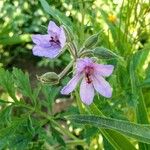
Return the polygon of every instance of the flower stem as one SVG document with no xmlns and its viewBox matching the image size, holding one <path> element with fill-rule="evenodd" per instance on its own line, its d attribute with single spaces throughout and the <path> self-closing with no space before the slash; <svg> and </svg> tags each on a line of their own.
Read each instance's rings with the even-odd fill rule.
<svg viewBox="0 0 150 150">
<path fill-rule="evenodd" d="M 72 66 L 74 62 L 74 60 L 73 60 L 65 67 L 67 68 L 63 68 L 65 69 L 59 74 L 59 77 L 60 79 L 66 75 L 69 70 Z"/>
<path fill-rule="evenodd" d="M 77 55 L 77 46 L 76 45 L 73 41 L 68 43 L 69 51 L 75 60 L 78 56 Z"/>
</svg>

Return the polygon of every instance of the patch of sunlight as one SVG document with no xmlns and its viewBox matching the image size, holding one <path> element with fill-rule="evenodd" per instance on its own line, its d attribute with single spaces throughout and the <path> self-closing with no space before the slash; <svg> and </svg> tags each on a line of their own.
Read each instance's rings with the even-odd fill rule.
<svg viewBox="0 0 150 150">
<path fill-rule="evenodd" d="M 63 3 L 64 9 L 65 7 L 67 11 L 66 12 L 66 16 L 70 16 L 70 14 L 74 16 L 79 22 L 82 22 L 82 13 L 80 11 L 74 10 L 73 11 L 73 7 L 72 4 Z M 89 21 L 89 16 L 86 14 L 85 13 L 84 20 L 84 25 L 87 25 Z"/>
<path fill-rule="evenodd" d="M 66 16 L 70 16 L 71 12 L 70 14 L 70 11 L 66 11 Z"/>
<path fill-rule="evenodd" d="M 148 3 L 149 5 L 149 0 L 144 0 L 144 3 Z"/>
<path fill-rule="evenodd" d="M 148 66 L 148 65 L 150 62 L 150 51 L 145 62 L 143 66 L 143 70 L 146 70 Z"/>
<path fill-rule="evenodd" d="M 8 93 L 3 92 L 0 98 L 2 99 L 10 102 L 14 102 L 14 101 L 8 94 Z M 10 105 L 9 102 L 8 105 Z"/>
<path fill-rule="evenodd" d="M 39 9 L 33 14 L 36 16 L 43 15 L 43 13 L 41 9 Z"/>
<path fill-rule="evenodd" d="M 45 22 L 47 21 L 47 18 L 44 16 L 42 16 L 41 19 L 44 23 Z"/>
<path fill-rule="evenodd" d="M 5 57 L 9 56 L 9 52 L 4 52 L 4 54 L 3 52 L 4 56 L 7 56 Z"/>
<path fill-rule="evenodd" d="M 11 37 L 15 34 L 12 32 L 11 32 L 9 33 L 9 37 Z"/>
<path fill-rule="evenodd" d="M 101 134 L 99 134 L 98 141 L 99 144 L 102 144 L 103 140 L 103 138 Z"/>
<path fill-rule="evenodd" d="M 69 131 L 72 132 L 73 132 L 73 126 L 69 126 Z"/>
<path fill-rule="evenodd" d="M 21 12 L 21 9 L 19 8 L 16 9 L 16 13 L 18 16 Z"/>
<path fill-rule="evenodd" d="M 68 125 L 71 123 L 68 119 L 67 122 Z"/>
<path fill-rule="evenodd" d="M 139 149 L 138 142 L 135 146 L 136 149 Z"/>
<path fill-rule="evenodd" d="M 66 8 L 68 10 L 72 10 L 73 7 L 72 4 L 63 3 L 64 8 Z"/>
<path fill-rule="evenodd" d="M 75 129 L 74 131 L 77 136 L 81 134 L 79 133 L 84 129 L 80 128 Z"/>
<path fill-rule="evenodd" d="M 56 99 L 55 103 L 60 103 L 62 101 L 60 99 Z"/>
<path fill-rule="evenodd" d="M 0 67 L 3 67 L 3 65 L 4 64 L 0 63 Z M 1 59 L 1 58 L 0 57 L 0 59 Z"/>
<path fill-rule="evenodd" d="M 28 49 L 32 49 L 33 45 L 31 44 L 27 44 L 26 47 Z"/>
<path fill-rule="evenodd" d="M 61 127 L 65 128 L 65 127 L 62 123 Z"/>
<path fill-rule="evenodd" d="M 0 7 L 1 9 L 3 5 L 3 1 L 0 1 Z"/>
<path fill-rule="evenodd" d="M 24 2 L 23 7 L 23 8 L 27 10 L 29 8 L 29 4 L 26 2 Z"/>
<path fill-rule="evenodd" d="M 10 19 L 7 15 L 4 19 L 6 23 L 7 21 L 7 24 L 10 20 Z"/>
<path fill-rule="evenodd" d="M 16 6 L 16 8 L 19 4 L 19 2 L 18 1 L 14 1 L 14 6 Z"/>
<path fill-rule="evenodd" d="M 113 3 L 117 5 L 122 5 L 123 1 L 124 0 L 113 0 Z"/>
</svg>

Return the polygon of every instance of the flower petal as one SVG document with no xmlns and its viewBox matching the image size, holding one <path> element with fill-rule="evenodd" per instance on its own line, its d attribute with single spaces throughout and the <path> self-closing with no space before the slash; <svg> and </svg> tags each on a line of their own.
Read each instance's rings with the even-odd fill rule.
<svg viewBox="0 0 150 150">
<path fill-rule="evenodd" d="M 44 35 L 39 34 L 35 35 L 32 35 L 32 39 L 34 43 L 42 47 L 49 47 L 50 45 L 50 41 L 49 43 L 50 37 L 50 35 L 46 34 L 48 35 Z"/>
<path fill-rule="evenodd" d="M 112 95 L 112 89 L 109 83 L 102 77 L 97 75 L 93 75 L 92 77 L 93 81 L 93 83 L 95 90 L 105 97 L 110 98 Z"/>
<path fill-rule="evenodd" d="M 94 67 L 95 73 L 101 75 L 102 76 L 106 76 L 106 77 L 111 75 L 113 71 L 114 67 L 113 65 L 108 65 L 96 64 L 95 62 Z"/>
<path fill-rule="evenodd" d="M 92 84 L 88 84 L 85 79 L 84 77 L 83 79 L 80 86 L 80 95 L 82 102 L 86 104 L 86 105 L 90 105 L 93 101 L 94 95 L 94 88 Z"/>
<path fill-rule="evenodd" d="M 63 48 L 66 42 L 66 38 L 64 30 L 61 26 L 60 28 L 60 32 L 59 39 L 61 46 L 61 48 Z"/>
<path fill-rule="evenodd" d="M 93 64 L 93 63 L 92 59 L 88 58 L 79 58 L 81 59 L 77 59 L 76 67 L 77 71 L 78 72 L 82 72 L 86 66 L 91 66 L 92 68 Z"/>
<path fill-rule="evenodd" d="M 44 47 L 41 47 L 37 45 L 33 47 L 33 51 L 32 49 L 34 55 L 44 57 L 50 58 L 54 58 L 59 54 L 60 50 L 60 48 L 58 47 L 46 47 L 48 48 Z"/>
<path fill-rule="evenodd" d="M 48 34 L 54 33 L 58 35 L 60 34 L 60 28 L 54 23 L 56 22 L 50 21 L 48 27 Z"/>
<path fill-rule="evenodd" d="M 81 74 L 76 74 L 68 83 L 65 87 L 63 87 L 62 91 L 61 89 L 61 94 L 66 95 L 67 95 L 72 92 L 75 88 L 77 84 L 81 77 Z"/>
</svg>

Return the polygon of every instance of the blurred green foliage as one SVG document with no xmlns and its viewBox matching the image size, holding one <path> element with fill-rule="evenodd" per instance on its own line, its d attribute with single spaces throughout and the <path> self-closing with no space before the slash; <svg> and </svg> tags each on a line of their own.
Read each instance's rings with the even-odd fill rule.
<svg viewBox="0 0 150 150">
<path fill-rule="evenodd" d="M 125 150 L 132 149 L 149 150 L 150 146 L 142 140 L 131 139 L 117 132 L 119 127 L 113 130 L 97 128 L 96 123 L 87 122 L 93 126 L 87 125 L 81 125 L 70 122 L 66 123 L 62 118 L 67 115 L 82 114 L 91 114 L 103 117 L 116 118 L 116 122 L 124 120 L 140 124 L 144 124 L 148 125 L 150 120 L 150 6 L 150 1 L 146 0 L 62 0 L 41 0 L 37 1 L 9 0 L 0 1 L 0 66 L 5 68 L 0 70 L 0 128 L 0 149 L 92 149 L 121 149 Z M 27 69 L 32 65 L 42 71 L 43 66 L 58 72 L 64 68 L 71 60 L 68 52 L 64 52 L 58 59 L 51 60 L 43 58 L 38 58 L 32 55 L 32 48 L 33 44 L 31 40 L 31 35 L 39 33 L 43 34 L 46 33 L 48 22 L 52 20 L 58 23 L 68 25 L 72 30 L 74 34 L 78 49 L 82 48 L 84 41 L 90 36 L 100 32 L 99 40 L 97 46 L 94 50 L 94 56 L 97 57 L 99 62 L 111 64 L 115 65 L 115 70 L 112 76 L 108 78 L 113 88 L 113 96 L 110 101 L 98 95 L 95 96 L 94 103 L 89 107 L 85 107 L 80 102 L 80 98 L 78 94 L 78 90 L 72 94 L 74 98 L 68 109 L 61 110 L 54 113 L 53 108 L 57 103 L 56 97 L 63 97 L 59 95 L 60 85 L 67 81 L 69 77 L 65 77 L 58 87 L 33 83 L 36 88 L 32 88 L 29 76 L 33 71 Z M 21 67 L 32 72 L 24 73 L 18 69 L 12 69 L 13 66 Z M 98 118 L 99 125 L 102 126 L 101 122 Z M 4 69 L 14 70 L 12 71 L 7 71 Z M 82 123 L 82 119 L 77 122 Z M 61 125 L 65 125 L 65 130 Z M 149 134 L 149 130 L 147 130 L 147 135 Z M 67 103 L 71 102 L 68 99 Z M 124 129 L 129 131 L 129 128 Z"/>
</svg>

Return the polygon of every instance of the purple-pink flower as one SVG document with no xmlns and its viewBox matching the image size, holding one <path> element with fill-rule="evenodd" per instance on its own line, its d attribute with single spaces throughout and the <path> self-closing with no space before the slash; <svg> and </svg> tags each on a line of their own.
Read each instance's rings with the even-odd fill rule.
<svg viewBox="0 0 150 150">
<path fill-rule="evenodd" d="M 73 77 L 68 83 L 61 91 L 61 92 L 63 95 L 67 95 L 73 91 L 76 87 L 79 81 L 82 80 L 81 82 L 80 89 L 80 95 L 82 102 L 88 105 L 90 105 L 92 102 L 95 94 L 94 89 L 103 96 L 109 98 L 112 96 L 112 89 L 110 85 L 104 78 L 109 76 L 112 74 L 114 67 L 113 65 L 105 65 L 94 63 L 92 59 L 88 58 L 81 58 L 77 60 L 75 75 Z"/>
<path fill-rule="evenodd" d="M 48 27 L 48 34 L 42 35 L 41 34 L 33 35 L 32 38 L 33 42 L 36 44 L 33 48 L 33 54 L 37 56 L 40 56 L 50 58 L 54 58 L 59 54 L 61 50 L 64 46 L 66 41 L 66 37 L 64 31 L 62 27 L 58 27 L 53 21 L 50 21 Z"/>
</svg>

